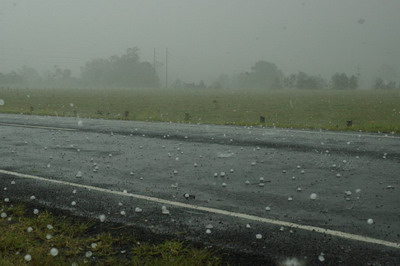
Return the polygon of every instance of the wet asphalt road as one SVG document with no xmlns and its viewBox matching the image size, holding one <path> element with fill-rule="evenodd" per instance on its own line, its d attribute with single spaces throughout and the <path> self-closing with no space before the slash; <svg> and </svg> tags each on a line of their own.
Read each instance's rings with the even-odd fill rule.
<svg viewBox="0 0 400 266">
<path fill-rule="evenodd" d="M 157 233 L 177 236 L 212 246 L 222 246 L 240 252 L 254 254 L 254 265 L 269 262 L 276 263 L 292 256 L 311 265 L 400 265 L 400 186 L 400 136 L 351 132 L 342 133 L 221 126 L 98 120 L 0 114 L 0 169 L 104 189 L 105 191 L 20 177 L 10 174 L 0 173 L 1 193 L 1 197 L 31 202 L 30 196 L 35 195 L 34 203 L 70 211 L 74 214 L 95 217 L 105 213 L 107 220 L 125 223 Z M 148 196 L 158 199 L 221 210 L 302 225 L 308 225 L 386 241 L 398 247 L 363 242 L 282 225 L 160 203 L 129 196 L 130 194 Z M 169 214 L 162 214 L 162 204 L 168 208 Z M 126 192 L 118 195 L 107 192 L 108 190 Z M 141 208 L 143 212 L 136 212 L 135 208 Z M 315 192 L 316 199 L 309 198 Z M 261 239 L 257 239 L 256 234 L 261 234 Z"/>
</svg>

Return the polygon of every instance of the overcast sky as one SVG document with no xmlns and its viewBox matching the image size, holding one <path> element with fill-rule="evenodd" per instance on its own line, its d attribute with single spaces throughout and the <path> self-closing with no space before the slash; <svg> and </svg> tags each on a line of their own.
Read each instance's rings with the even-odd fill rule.
<svg viewBox="0 0 400 266">
<path fill-rule="evenodd" d="M 43 72 L 55 65 L 72 69 L 74 75 L 79 75 L 80 67 L 90 59 L 124 53 L 128 47 L 139 46 L 141 59 L 153 63 L 153 49 L 156 48 L 156 60 L 165 64 L 165 47 L 169 48 L 169 66 L 170 80 L 177 78 L 190 82 L 210 81 L 221 73 L 232 74 L 248 70 L 258 60 L 265 60 L 276 63 L 285 73 L 295 73 L 299 71 L 329 77 L 336 72 L 357 73 L 357 66 L 360 65 L 361 75 L 370 77 L 384 65 L 394 68 L 400 76 L 400 0 L 240 0 L 69 0 L 0 0 L 0 72 L 7 72 L 25 65 L 32 66 Z M 165 70 L 159 68 L 160 79 L 164 79 Z"/>
</svg>

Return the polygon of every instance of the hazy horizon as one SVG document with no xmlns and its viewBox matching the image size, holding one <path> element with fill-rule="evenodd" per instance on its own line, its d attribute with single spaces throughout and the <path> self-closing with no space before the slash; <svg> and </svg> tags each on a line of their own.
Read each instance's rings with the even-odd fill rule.
<svg viewBox="0 0 400 266">
<path fill-rule="evenodd" d="M 387 75 L 399 83 L 400 67 L 400 37 L 399 0 L 358 0 L 344 1 L 312 0 L 296 1 L 292 0 L 246 1 L 221 0 L 187 1 L 180 0 L 160 1 L 108 1 L 104 0 L 74 1 L 45 0 L 39 1 L 18 0 L 12 1 L 0 0 L 0 73 L 15 70 L 24 65 L 31 66 L 42 72 L 52 69 L 54 65 L 71 69 L 74 76 L 78 76 L 82 66 L 88 61 L 95 58 L 106 58 L 115 54 L 121 55 L 130 47 L 139 47 L 141 59 L 153 63 L 153 52 L 156 48 L 156 60 L 162 64 L 158 69 L 160 80 L 164 81 L 165 49 L 169 49 L 169 81 L 179 78 L 184 81 L 197 83 L 201 80 L 210 83 L 222 73 L 230 75 L 246 71 L 257 61 L 264 60 L 275 63 L 286 75 L 300 71 L 329 78 L 335 72 L 355 74 L 360 70 L 362 83 L 368 82 L 378 75 Z M 381 73 L 384 67 L 394 70 L 390 73 Z"/>
</svg>

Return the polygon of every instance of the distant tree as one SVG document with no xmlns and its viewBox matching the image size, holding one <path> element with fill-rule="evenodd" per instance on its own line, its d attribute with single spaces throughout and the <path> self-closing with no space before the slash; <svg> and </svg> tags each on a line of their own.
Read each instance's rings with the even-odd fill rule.
<svg viewBox="0 0 400 266">
<path fill-rule="evenodd" d="M 115 55 L 107 59 L 98 58 L 90 61 L 82 68 L 81 77 L 84 82 L 89 85 L 100 86 L 105 87 L 109 86 L 114 87 L 122 87 L 126 88 L 135 87 L 142 87 L 146 88 L 153 87 L 159 87 L 159 80 L 153 65 L 147 62 L 141 62 L 138 54 L 139 50 L 137 47 L 127 49 L 126 53 L 120 56 Z"/>
<path fill-rule="evenodd" d="M 292 74 L 287 77 L 284 77 L 283 81 L 283 85 L 286 89 L 287 88 L 291 89 L 296 87 L 297 76 L 296 74 Z"/>
<path fill-rule="evenodd" d="M 0 77 L 0 85 L 4 86 L 5 85 L 18 85 L 23 83 L 23 77 L 15 71 L 12 71 L 12 72 L 5 74 L 1 74 Z"/>
<path fill-rule="evenodd" d="M 29 84 L 41 82 L 42 78 L 36 69 L 26 66 L 22 66 L 21 68 L 17 70 L 17 73 L 22 77 L 24 84 Z"/>
<path fill-rule="evenodd" d="M 264 61 L 259 61 L 252 67 L 250 72 L 246 72 L 239 75 L 239 85 L 244 88 L 275 89 L 281 89 L 283 86 L 283 74 L 281 70 L 279 70 L 275 64 L 270 62 Z"/>
<path fill-rule="evenodd" d="M 380 77 L 378 77 L 377 79 L 376 77 L 373 88 L 379 90 L 389 90 L 396 89 L 396 82 L 390 81 L 386 81 Z"/>
<path fill-rule="evenodd" d="M 322 77 L 318 76 L 312 76 L 300 71 L 298 74 L 292 74 L 284 78 L 283 83 L 285 88 L 309 89 L 313 90 L 318 89 L 322 89 L 326 87 L 326 83 L 324 79 Z"/>
<path fill-rule="evenodd" d="M 352 75 L 349 79 L 349 85 L 348 83 L 349 89 L 355 90 L 353 89 L 358 89 L 358 78 L 354 75 Z"/>
<path fill-rule="evenodd" d="M 344 73 L 335 73 L 332 77 L 331 81 L 332 83 L 332 88 L 335 89 L 342 90 L 357 89 L 358 87 L 358 79 L 357 77 L 353 75 L 350 77 L 349 77 Z"/>
</svg>

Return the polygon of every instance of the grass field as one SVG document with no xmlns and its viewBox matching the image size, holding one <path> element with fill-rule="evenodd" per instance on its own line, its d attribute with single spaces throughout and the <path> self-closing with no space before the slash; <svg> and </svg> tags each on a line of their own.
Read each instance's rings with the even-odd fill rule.
<svg viewBox="0 0 400 266">
<path fill-rule="evenodd" d="M 163 265 L 220 265 L 222 260 L 207 248 L 197 248 L 179 241 L 165 240 L 158 243 L 149 243 L 149 238 L 138 237 L 133 230 L 128 233 L 125 226 L 110 224 L 92 220 L 61 215 L 56 215 L 41 208 L 37 215 L 33 214 L 34 208 L 18 204 L 0 203 L 0 265 L 23 265 L 29 262 L 30 265 Z"/>
<path fill-rule="evenodd" d="M 215 90 L 183 90 L 149 89 L 145 90 L 123 89 L 111 89 L 107 90 L 93 89 L 13 89 L 1 88 L 0 93 L 0 99 L 4 99 L 4 105 L 0 106 L 0 113 L 16 113 L 61 116 L 76 116 L 90 118 L 121 119 L 147 121 L 157 121 L 191 123 L 242 125 L 260 125 L 260 116 L 267 118 L 264 125 L 288 128 L 303 128 L 337 130 L 348 130 L 377 132 L 400 133 L 400 91 L 374 91 L 370 90 L 342 91 L 323 90 L 319 91 L 296 91 L 292 90 L 274 91 L 253 91 L 249 90 L 237 91 Z M 352 119 L 353 125 L 349 128 L 345 122 Z"/>
</svg>

